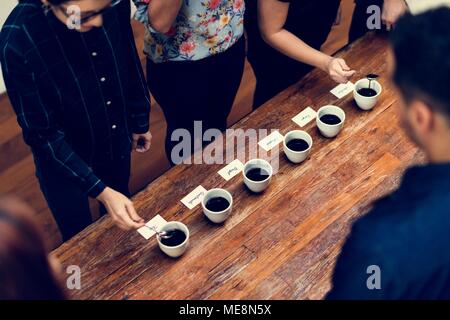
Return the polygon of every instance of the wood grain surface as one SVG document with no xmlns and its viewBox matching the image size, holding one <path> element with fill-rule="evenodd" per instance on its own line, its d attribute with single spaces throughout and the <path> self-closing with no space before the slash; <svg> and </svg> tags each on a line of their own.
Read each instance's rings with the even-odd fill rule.
<svg viewBox="0 0 450 320">
<path fill-rule="evenodd" d="M 76 237 L 55 251 L 64 266 L 78 265 L 82 270 L 81 289 L 70 292 L 77 299 L 321 299 L 330 288 L 330 280 L 335 262 L 352 222 L 368 210 L 372 202 L 396 187 L 405 168 L 423 160 L 423 155 L 408 140 L 399 127 L 396 109 L 396 93 L 386 73 L 387 40 L 371 33 L 339 53 L 358 72 L 353 81 L 369 73 L 380 73 L 384 91 L 375 109 L 369 112 L 358 110 L 351 94 L 342 99 L 335 98 L 329 91 L 336 85 L 322 72 L 315 70 L 305 78 L 232 127 L 236 129 L 277 129 L 283 134 L 294 129 L 300 129 L 291 119 L 309 105 L 316 110 L 325 105 L 332 104 L 340 106 L 346 113 L 345 128 L 336 139 L 326 139 L 320 135 L 313 121 L 303 129 L 311 134 L 314 144 L 309 159 L 301 165 L 291 165 L 282 152 L 278 155 L 274 152 L 264 156 L 279 160 L 279 169 L 267 190 L 261 195 L 251 194 L 244 186 L 241 174 L 227 182 L 216 173 L 225 165 L 181 165 L 172 169 L 152 183 L 133 199 L 138 213 L 148 221 L 158 213 L 168 221 L 182 221 L 190 228 L 190 249 L 179 259 L 169 258 L 160 251 L 155 238 L 147 241 L 136 232 L 125 233 L 114 226 L 108 217 L 103 217 Z M 179 201 L 199 184 L 207 189 L 215 187 L 227 188 L 233 196 L 233 215 L 222 225 L 212 225 L 203 214 L 200 205 L 190 211 Z M 233 137 L 225 137 L 212 145 L 223 144 L 225 151 L 244 154 L 243 150 L 231 150 Z M 248 149 L 244 157 L 248 160 Z"/>
</svg>

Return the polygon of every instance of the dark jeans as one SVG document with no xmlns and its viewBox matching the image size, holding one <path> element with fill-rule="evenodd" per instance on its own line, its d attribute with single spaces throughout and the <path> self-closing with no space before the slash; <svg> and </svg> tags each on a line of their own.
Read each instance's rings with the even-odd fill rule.
<svg viewBox="0 0 450 320">
<path fill-rule="evenodd" d="M 349 37 L 350 43 L 365 35 L 369 30 L 367 26 L 367 22 L 369 18 L 373 13 L 367 13 L 367 10 L 370 6 L 375 5 L 379 6 L 381 10 L 384 2 L 383 0 L 356 0 L 355 3 L 356 5 L 354 13 L 350 30 Z"/>
<path fill-rule="evenodd" d="M 92 223 L 92 220 L 87 195 L 83 193 L 78 185 L 68 178 L 62 176 L 57 169 L 45 162 L 36 160 L 36 175 L 39 181 L 41 189 L 47 201 L 49 207 L 55 219 L 63 238 L 63 241 L 67 241 Z M 130 196 L 128 185 L 130 174 L 130 169 L 131 155 L 129 154 L 122 159 L 105 163 L 105 162 L 94 165 L 93 169 L 96 174 L 107 186 L 128 196 Z M 102 205 L 100 209 L 101 215 L 107 212 Z"/>
<path fill-rule="evenodd" d="M 245 41 L 243 37 L 225 52 L 197 61 L 167 62 L 154 64 L 151 60 L 147 60 L 147 73 L 149 88 L 152 94 L 163 110 L 167 124 L 167 133 L 165 142 L 166 154 L 172 165 L 176 164 L 171 157 L 173 147 L 180 142 L 171 140 L 172 134 L 176 129 L 187 129 L 191 136 L 191 149 L 189 154 L 182 154 L 182 158 L 188 158 L 194 150 L 194 121 L 202 121 L 203 132 L 213 128 L 223 131 L 227 128 L 227 118 L 230 112 L 243 75 L 245 59 Z"/>
<path fill-rule="evenodd" d="M 265 43 L 260 34 L 257 18 L 257 1 L 246 1 L 246 7 L 245 26 L 248 39 L 248 48 L 247 57 L 254 71 L 257 80 L 257 84 L 254 99 L 254 108 L 257 108 L 291 85 L 295 83 L 312 70 L 311 66 L 304 64 L 285 56 Z M 304 0 L 290 3 L 289 16 L 284 27 L 309 45 L 319 50 L 327 38 L 337 15 L 340 0 L 330 0 L 325 2 L 314 0 Z"/>
</svg>

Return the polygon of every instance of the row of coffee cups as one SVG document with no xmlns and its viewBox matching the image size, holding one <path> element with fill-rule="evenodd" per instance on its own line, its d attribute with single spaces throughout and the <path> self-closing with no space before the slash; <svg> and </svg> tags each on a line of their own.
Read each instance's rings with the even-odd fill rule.
<svg viewBox="0 0 450 320">
<path fill-rule="evenodd" d="M 213 223 L 221 224 L 229 218 L 232 212 L 233 202 L 233 198 L 229 191 L 219 188 L 215 188 L 208 191 L 204 196 L 201 203 L 204 215 Z M 260 193 L 267 189 L 271 181 L 273 174 L 273 168 L 268 161 L 261 159 L 252 159 L 245 164 L 243 170 L 243 179 L 244 183 L 249 190 L 255 193 Z M 285 135 L 283 143 L 284 151 L 289 160 L 295 163 L 301 163 L 308 157 L 313 144 L 312 138 L 307 132 L 299 130 L 289 132 Z M 174 239 L 167 241 L 158 236 L 157 238 L 160 249 L 169 256 L 175 258 L 181 256 L 187 249 L 189 242 L 189 231 L 186 225 L 180 222 L 170 222 L 165 224 L 161 231 L 166 232 L 175 230 L 180 231 L 178 239 Z M 342 109 L 334 106 L 326 106 L 319 110 L 317 123 L 320 130 L 325 137 L 333 137 L 337 135 L 342 128 L 345 120 L 345 114 Z M 337 118 L 336 123 L 327 123 L 320 119 L 320 115 L 324 115 L 330 117 L 333 115 Z"/>
<path fill-rule="evenodd" d="M 220 224 L 226 221 L 231 214 L 233 205 L 233 196 L 225 189 L 216 188 L 208 191 L 204 196 L 201 203 L 204 214 L 211 222 Z M 165 239 L 157 235 L 157 239 L 160 249 L 166 254 L 171 257 L 176 258 L 184 254 L 188 247 L 189 243 L 189 231 L 186 225 L 180 222 L 167 222 L 161 229 L 160 232 L 168 232 L 173 233 L 175 230 L 177 235 L 169 239 Z M 243 174 L 243 180 L 248 189 L 255 193 L 263 192 L 268 186 L 271 180 L 273 173 L 273 169 L 268 161 L 261 159 L 254 159 L 249 161 L 244 165 Z"/>
<path fill-rule="evenodd" d="M 233 196 L 225 189 L 216 188 L 208 191 L 204 196 L 201 203 L 204 215 L 211 221 L 218 224 L 225 222 L 230 216 L 232 212 L 233 202 Z M 273 169 L 270 163 L 262 159 L 254 159 L 249 161 L 244 165 L 243 172 L 243 180 L 248 189 L 255 193 L 262 193 L 269 185 L 273 175 Z M 297 164 L 301 163 L 307 159 L 310 153 L 313 143 L 312 137 L 306 132 L 301 130 L 295 130 L 287 133 L 284 138 L 283 145 L 283 149 L 285 154 L 290 161 Z M 184 254 L 189 244 L 189 230 L 185 224 L 173 221 L 164 225 L 161 231 L 166 232 L 175 230 L 178 231 L 174 237 L 169 240 L 163 239 L 157 235 L 158 244 L 161 250 L 169 256 L 175 258 Z M 333 138 L 337 136 L 343 128 L 346 117 L 344 110 L 336 106 L 328 105 L 319 109 L 317 113 L 316 123 L 319 130 L 324 137 Z M 370 110 L 375 106 L 382 91 L 381 85 L 373 79 L 370 84 L 368 79 L 362 79 L 355 84 L 354 97 L 357 104 L 362 110 Z M 371 88 L 372 84 L 373 91 L 370 95 L 364 95 L 364 89 Z"/>
</svg>

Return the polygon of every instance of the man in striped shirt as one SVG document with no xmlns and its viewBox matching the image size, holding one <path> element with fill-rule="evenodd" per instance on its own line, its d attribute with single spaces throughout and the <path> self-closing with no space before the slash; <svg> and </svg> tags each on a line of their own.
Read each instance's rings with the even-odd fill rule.
<svg viewBox="0 0 450 320">
<path fill-rule="evenodd" d="M 108 212 L 117 225 L 126 230 L 142 227 L 144 222 L 137 214 L 129 197 L 128 184 L 130 173 L 131 151 L 146 152 L 150 146 L 149 118 L 150 104 L 149 95 L 135 46 L 130 21 L 130 3 L 126 0 L 21 0 L 7 20 L 0 34 L 0 60 L 9 97 L 14 108 L 26 142 L 31 147 L 41 188 L 65 241 L 92 223 L 87 196 L 98 199 L 102 204 L 103 213 Z"/>
</svg>

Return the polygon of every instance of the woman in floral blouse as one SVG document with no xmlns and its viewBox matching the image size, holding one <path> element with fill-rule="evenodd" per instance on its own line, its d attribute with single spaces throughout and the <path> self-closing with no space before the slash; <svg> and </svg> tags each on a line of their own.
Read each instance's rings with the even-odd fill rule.
<svg viewBox="0 0 450 320">
<path fill-rule="evenodd" d="M 202 131 L 213 128 L 223 131 L 227 125 L 226 121 L 229 114 L 243 74 L 245 55 L 245 42 L 243 38 L 243 22 L 245 7 L 244 0 L 134 0 L 138 9 L 135 18 L 146 25 L 145 50 L 147 57 L 147 74 L 150 91 L 162 108 L 168 125 L 166 141 L 166 153 L 172 164 L 178 163 L 180 159 L 190 156 L 190 154 L 181 154 L 174 148 L 180 135 L 175 129 L 188 129 L 192 138 L 191 145 L 194 146 L 194 121 L 202 121 Z"/>
</svg>

